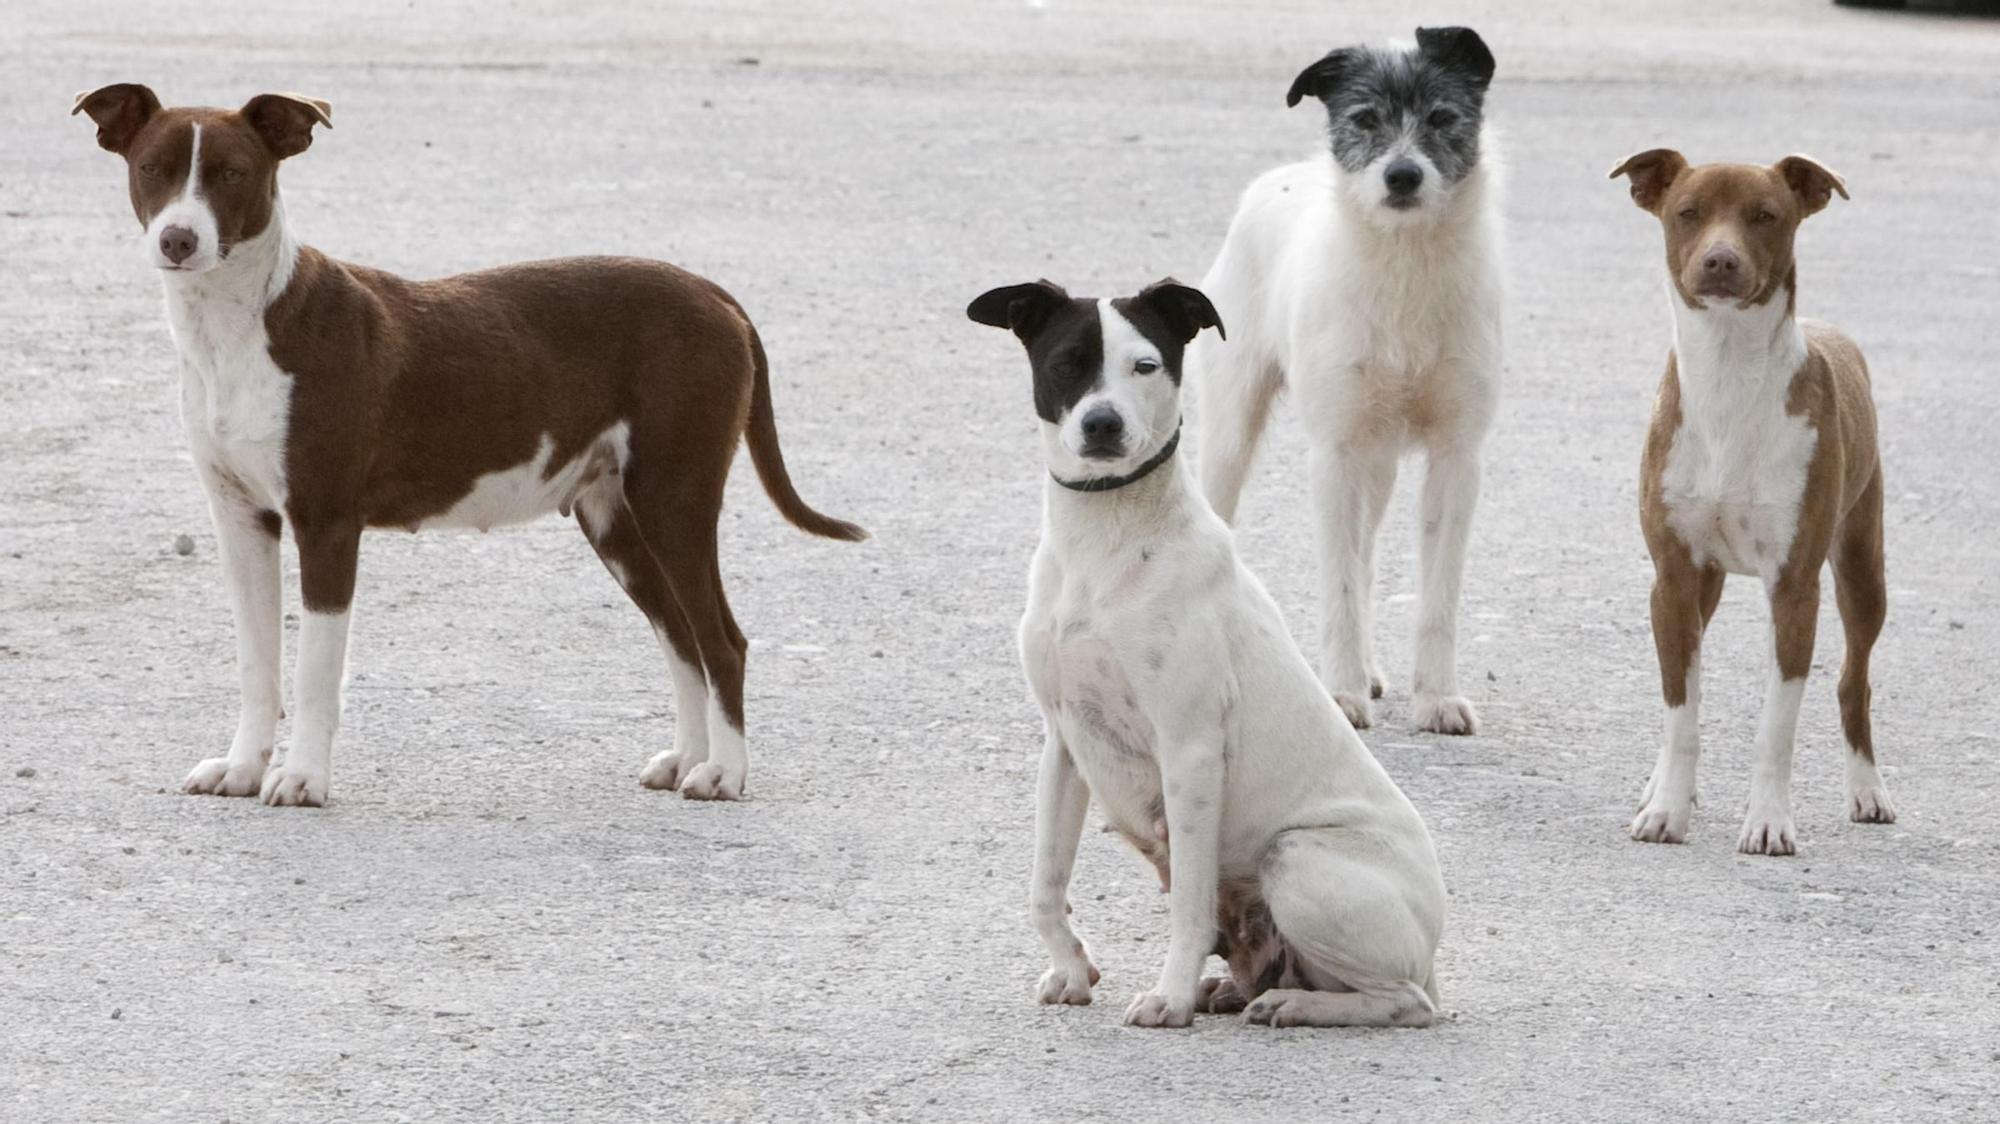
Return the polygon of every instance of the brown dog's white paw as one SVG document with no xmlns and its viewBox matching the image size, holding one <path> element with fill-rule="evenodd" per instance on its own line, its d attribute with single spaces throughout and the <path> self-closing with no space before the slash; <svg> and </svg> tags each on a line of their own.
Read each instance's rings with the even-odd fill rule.
<svg viewBox="0 0 2000 1124">
<path fill-rule="evenodd" d="M 1762 854 L 1774 856 L 1790 856 L 1797 853 L 1793 823 L 1788 811 L 1781 809 L 1773 809 L 1760 812 L 1754 809 L 1747 818 L 1738 845 L 1739 851 L 1746 854 Z"/>
<path fill-rule="evenodd" d="M 681 779 L 680 792 L 685 799 L 708 801 L 712 800 L 733 801 L 742 799 L 745 778 L 739 769 L 733 775 L 721 765 L 713 761 L 705 761 L 698 764 Z"/>
<path fill-rule="evenodd" d="M 706 761 L 706 756 L 695 757 L 683 751 L 671 750 L 657 753 L 641 771 L 639 779 L 642 786 L 649 789 L 673 791 L 679 789 L 689 774 L 698 766 Z"/>
<path fill-rule="evenodd" d="M 1854 822 L 1867 823 L 1890 824 L 1896 822 L 1896 814 L 1886 791 L 1878 784 L 1872 788 L 1850 791 L 1848 795 L 1848 807 L 1850 819 Z"/>
<path fill-rule="evenodd" d="M 232 797 L 249 797 L 258 795 L 266 769 L 262 760 L 248 766 L 232 767 L 226 757 L 204 759 L 194 767 L 183 781 L 181 791 L 186 794 Z"/>
<path fill-rule="evenodd" d="M 1460 696 L 1418 694 L 1414 700 L 1414 718 L 1416 727 L 1422 731 L 1447 735 L 1471 735 L 1477 733 L 1478 721 L 1476 711 L 1468 700 Z"/>
<path fill-rule="evenodd" d="M 1633 819 L 1628 830 L 1633 841 L 1677 844 L 1686 842 L 1693 808 L 1690 803 L 1677 803 L 1660 799 L 1656 794 L 1651 794 Z"/>
</svg>

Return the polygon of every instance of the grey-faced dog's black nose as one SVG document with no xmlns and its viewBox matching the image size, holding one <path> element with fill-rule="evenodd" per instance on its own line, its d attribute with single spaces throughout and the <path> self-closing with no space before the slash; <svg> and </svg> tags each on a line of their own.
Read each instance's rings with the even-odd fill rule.
<svg viewBox="0 0 2000 1124">
<path fill-rule="evenodd" d="M 1124 420 L 1116 409 L 1108 405 L 1100 403 L 1089 410 L 1081 420 L 1080 427 L 1084 440 L 1084 456 L 1100 458 L 1114 458 L 1123 454 Z"/>
<path fill-rule="evenodd" d="M 1385 185 L 1393 196 L 1406 197 L 1416 192 L 1423 182 L 1423 170 L 1414 160 L 1403 158 L 1392 162 L 1384 171 Z"/>
<path fill-rule="evenodd" d="M 189 227 L 175 225 L 164 228 L 160 236 L 160 248 L 165 257 L 171 262 L 178 265 L 194 254 L 198 246 L 197 236 Z"/>
</svg>

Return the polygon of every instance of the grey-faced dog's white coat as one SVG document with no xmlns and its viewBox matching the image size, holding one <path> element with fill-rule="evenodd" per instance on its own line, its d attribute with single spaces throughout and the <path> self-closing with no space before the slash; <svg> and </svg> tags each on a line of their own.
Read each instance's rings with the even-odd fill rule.
<svg viewBox="0 0 2000 1124">
<path fill-rule="evenodd" d="M 1052 959 L 1038 991 L 1042 1003 L 1088 1004 L 1099 973 L 1070 922 L 1067 890 L 1089 801 L 1095 796 L 1107 822 L 1155 862 L 1170 896 L 1171 933 L 1158 984 L 1133 998 L 1124 1021 L 1140 1026 L 1186 1026 L 1196 1011 L 1244 1010 L 1246 1019 L 1278 1025 L 1428 1025 L 1438 1002 L 1433 960 L 1444 916 L 1444 889 L 1430 838 L 1415 809 L 1368 751 L 1316 678 L 1262 584 L 1237 560 L 1230 531 L 1197 493 L 1177 456 L 1180 353 L 1201 328 L 1221 325 L 1200 292 L 1168 281 L 1121 300 L 1083 301 L 1043 282 L 993 290 L 971 304 L 973 320 L 1013 329 L 1029 350 L 1048 469 L 1043 536 L 1033 563 L 1020 642 L 1026 673 L 1045 719 L 1031 904 L 1034 923 Z M 1229 978 L 1202 979 L 1212 950 L 1229 960 Z"/>
</svg>

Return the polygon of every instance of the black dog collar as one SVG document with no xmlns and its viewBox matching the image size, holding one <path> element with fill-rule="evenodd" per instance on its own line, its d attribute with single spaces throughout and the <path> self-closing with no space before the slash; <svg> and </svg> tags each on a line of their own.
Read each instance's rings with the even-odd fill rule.
<svg viewBox="0 0 2000 1124">
<path fill-rule="evenodd" d="M 1066 480 L 1051 473 L 1051 478 L 1060 485 L 1071 490 L 1081 492 L 1102 492 L 1118 489 L 1144 478 L 1168 460 L 1175 453 L 1181 434 L 1181 428 L 1178 424 L 1174 434 L 1157 453 L 1127 475 L 1094 478 L 1078 481 Z"/>
</svg>

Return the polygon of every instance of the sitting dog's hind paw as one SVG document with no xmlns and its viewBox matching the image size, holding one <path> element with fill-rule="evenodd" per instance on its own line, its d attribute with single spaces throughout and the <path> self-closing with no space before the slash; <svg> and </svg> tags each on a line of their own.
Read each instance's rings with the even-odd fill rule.
<svg viewBox="0 0 2000 1124">
<path fill-rule="evenodd" d="M 1368 699 L 1344 692 L 1334 692 L 1333 697 L 1350 724 L 1357 730 L 1366 729 L 1372 727 L 1372 710 Z"/>
<path fill-rule="evenodd" d="M 1199 984 L 1194 1009 L 1198 1014 L 1230 1014 L 1243 1011 L 1249 1002 L 1231 976 L 1204 978 Z"/>
</svg>

